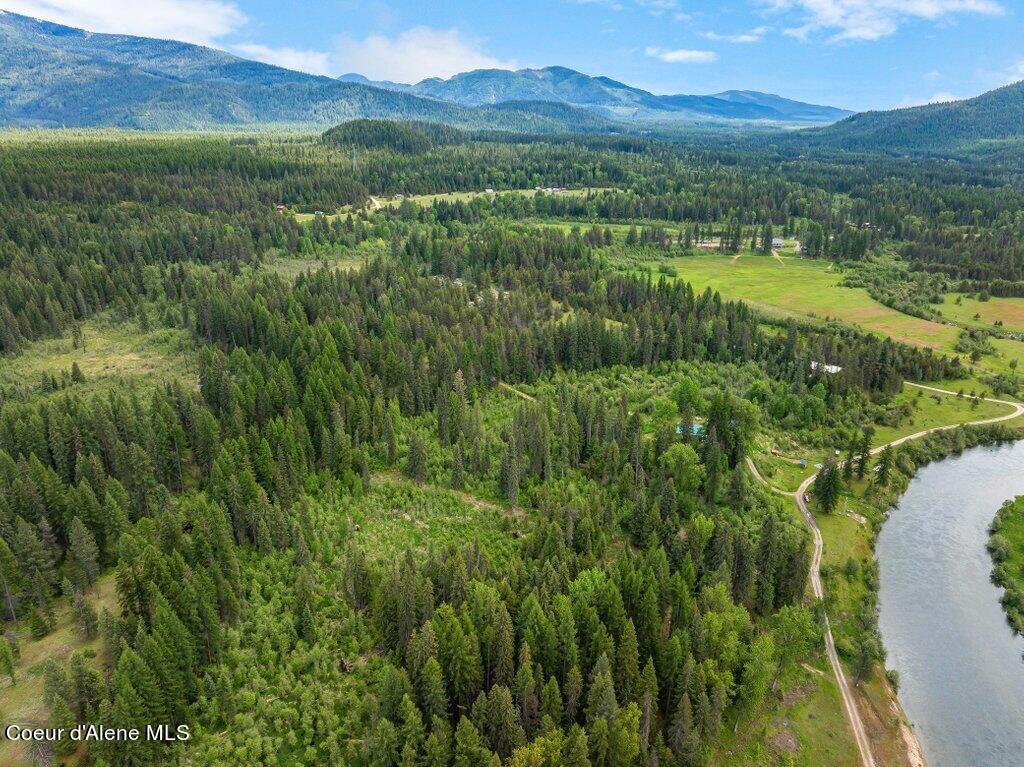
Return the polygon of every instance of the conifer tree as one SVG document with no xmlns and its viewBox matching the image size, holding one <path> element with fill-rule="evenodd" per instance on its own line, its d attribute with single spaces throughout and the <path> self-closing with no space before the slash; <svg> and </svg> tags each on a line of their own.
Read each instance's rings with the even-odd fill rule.
<svg viewBox="0 0 1024 767">
<path fill-rule="evenodd" d="M 431 718 L 448 716 L 448 704 L 441 667 L 436 657 L 430 657 L 423 666 L 419 679 L 419 697 L 420 705 L 425 714 Z"/>
<path fill-rule="evenodd" d="M 633 625 L 633 621 L 628 619 L 616 648 L 616 660 L 614 670 L 615 687 L 618 697 L 624 702 L 636 700 L 638 684 L 640 679 L 639 656 L 636 633 Z"/>
<path fill-rule="evenodd" d="M 103 678 L 99 671 L 92 667 L 82 652 L 73 652 L 70 660 L 68 674 L 71 693 L 71 698 L 69 702 L 78 722 L 88 721 L 95 712 L 103 696 Z"/>
<path fill-rule="evenodd" d="M 586 720 L 589 728 L 595 721 L 602 718 L 610 722 L 618 710 L 618 703 L 616 698 L 614 682 L 612 676 L 610 663 L 606 654 L 602 653 L 595 664 L 592 674 L 590 687 L 587 694 L 586 713 Z"/>
<path fill-rule="evenodd" d="M 91 640 L 98 636 L 99 630 L 99 621 L 97 613 L 95 609 L 81 592 L 76 592 L 74 597 L 73 608 L 76 623 L 83 636 L 86 640 Z"/>
<path fill-rule="evenodd" d="M 560 763 L 562 767 L 591 767 L 588 751 L 588 745 L 585 731 L 577 724 L 573 724 L 569 729 L 567 736 L 562 749 L 562 759 Z"/>
<path fill-rule="evenodd" d="M 543 717 L 547 717 L 557 726 L 562 723 L 564 715 L 561 692 L 556 678 L 553 675 L 544 686 L 541 693 L 541 702 L 540 709 Z"/>
<path fill-rule="evenodd" d="M 888 445 L 882 450 L 879 461 L 879 466 L 877 478 L 877 483 L 883 487 L 888 485 L 895 462 L 894 457 L 894 453 L 891 445 Z"/>
<path fill-rule="evenodd" d="M 10 677 L 12 686 L 17 684 L 16 666 L 14 654 L 13 650 L 7 638 L 0 636 L 0 674 Z"/>
<path fill-rule="evenodd" d="M 457 490 L 461 490 L 464 484 L 465 480 L 462 449 L 461 442 L 456 442 L 453 449 L 453 454 L 451 472 L 451 486 Z"/>
<path fill-rule="evenodd" d="M 829 460 L 816 477 L 812 487 L 812 491 L 823 512 L 828 514 L 834 511 L 838 502 L 841 490 L 841 477 L 835 462 Z"/>
<path fill-rule="evenodd" d="M 99 572 L 99 552 L 93 535 L 77 515 L 71 522 L 68 533 L 68 559 L 72 567 L 72 579 L 82 590 L 93 584 Z"/>
<path fill-rule="evenodd" d="M 566 723 L 570 723 L 576 720 L 580 710 L 579 707 L 582 699 L 583 687 L 583 681 L 582 674 L 578 666 L 574 665 L 567 674 L 564 691 Z"/>
<path fill-rule="evenodd" d="M 407 460 L 406 473 L 409 478 L 418 483 L 422 483 L 426 481 L 427 475 L 427 454 L 425 442 L 420 434 L 414 431 L 410 436 L 409 447 L 409 451 Z"/>
</svg>

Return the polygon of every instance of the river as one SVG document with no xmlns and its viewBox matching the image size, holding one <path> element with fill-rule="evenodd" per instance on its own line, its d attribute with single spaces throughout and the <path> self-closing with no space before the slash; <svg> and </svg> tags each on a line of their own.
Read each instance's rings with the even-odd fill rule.
<svg viewBox="0 0 1024 767">
<path fill-rule="evenodd" d="M 1012 633 L 998 600 L 1002 590 L 990 583 L 991 560 L 985 547 L 990 522 L 1004 500 L 1024 493 L 1024 445 L 1023 441 L 1007 445 L 979 447 L 923 467 L 918 473 L 883 528 L 875 549 L 880 568 L 880 630 L 888 655 L 887 666 L 900 672 L 899 699 L 918 735 L 929 767 L 1019 767 L 1024 761 L 1024 639 Z"/>
</svg>

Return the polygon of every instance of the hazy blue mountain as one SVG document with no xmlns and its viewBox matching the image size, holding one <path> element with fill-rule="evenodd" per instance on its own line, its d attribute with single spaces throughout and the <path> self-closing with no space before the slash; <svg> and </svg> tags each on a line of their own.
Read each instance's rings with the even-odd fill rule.
<svg viewBox="0 0 1024 767">
<path fill-rule="evenodd" d="M 740 104 L 772 110 L 775 114 L 782 115 L 787 119 L 799 122 L 832 123 L 853 115 L 851 111 L 829 106 L 825 106 L 802 102 L 767 93 L 747 90 L 731 90 L 711 95 L 714 98 L 736 104 Z"/>
<path fill-rule="evenodd" d="M 346 82 L 355 83 L 388 90 L 392 90 L 402 92 L 411 92 L 414 86 L 407 84 L 399 83 L 387 80 L 372 80 L 358 73 L 346 73 L 336 78 L 342 82 Z"/>
<path fill-rule="evenodd" d="M 826 128 L 805 131 L 790 139 L 818 146 L 856 151 L 871 151 L 901 154 L 949 154 L 975 150 L 998 143 L 1017 142 L 1024 140 L 1024 80 L 965 100 L 896 110 L 869 112 L 858 114 Z"/>
<path fill-rule="evenodd" d="M 613 118 L 655 121 L 715 119 L 722 120 L 752 120 L 818 124 L 834 122 L 849 116 L 852 112 L 832 107 L 809 104 L 753 91 L 732 91 L 711 95 L 656 95 L 606 77 L 592 77 L 568 68 L 555 66 L 538 69 L 507 70 L 497 69 L 476 70 L 455 75 L 449 79 L 431 78 L 412 85 L 369 80 L 359 75 L 345 75 L 344 79 L 387 89 L 418 94 L 466 106 L 492 105 L 508 101 L 545 101 L 562 103 L 589 109 Z"/>
<path fill-rule="evenodd" d="M 549 106 L 539 105 L 536 113 L 525 102 L 514 109 L 471 108 L 362 84 L 315 76 L 244 59 L 213 49 L 179 42 L 122 35 L 97 34 L 0 11 L 0 126 L 105 126 L 144 129 L 197 129 L 226 126 L 281 125 L 324 127 L 358 117 L 426 120 L 468 127 L 535 131 L 608 130 L 614 126 L 606 119 L 579 110 L 567 122 L 550 116 Z"/>
</svg>

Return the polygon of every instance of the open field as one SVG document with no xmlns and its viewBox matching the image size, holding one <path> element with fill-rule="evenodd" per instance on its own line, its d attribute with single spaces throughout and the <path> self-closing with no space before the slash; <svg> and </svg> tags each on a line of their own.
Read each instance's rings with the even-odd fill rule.
<svg viewBox="0 0 1024 767">
<path fill-rule="evenodd" d="M 697 290 L 709 286 L 727 298 L 740 299 L 771 314 L 797 317 L 834 318 L 898 341 L 956 356 L 955 346 L 960 331 L 958 327 L 911 316 L 885 306 L 871 298 L 864 289 L 839 286 L 842 276 L 829 262 L 806 259 L 783 253 L 783 260 L 746 251 L 738 257 L 715 254 L 681 255 L 645 262 L 655 272 L 661 267 L 671 270 L 677 278 L 691 282 Z M 994 343 L 999 355 L 982 357 L 976 368 L 982 373 L 1009 373 L 1011 360 L 1024 361 L 1024 343 L 996 338 Z M 631 272 L 638 265 L 634 262 L 619 264 Z M 1003 304 L 1009 308 L 1017 304 Z"/>
<path fill-rule="evenodd" d="M 84 382 L 70 384 L 78 394 L 105 390 L 113 380 L 120 379 L 145 385 L 156 383 L 174 377 L 195 380 L 196 370 L 188 354 L 193 345 L 186 330 L 158 327 L 142 332 L 135 321 L 117 323 L 112 318 L 103 317 L 82 323 L 84 348 L 75 349 L 70 335 L 30 343 L 20 355 L 0 357 L 0 389 L 21 397 L 33 396 L 42 393 L 41 379 L 44 373 L 54 375 L 60 383 L 65 379 L 69 382 L 73 364 L 77 363 L 85 378 Z"/>
<path fill-rule="evenodd" d="M 960 295 L 961 305 L 956 303 L 957 296 L 951 294 L 939 308 L 943 315 L 956 322 L 966 325 L 995 329 L 995 322 L 1002 321 L 1002 330 L 1024 332 L 1024 298 L 1012 297 L 993 297 L 986 301 L 980 301 L 975 298 Z"/>
<path fill-rule="evenodd" d="M 98 655 L 102 639 L 84 640 L 74 622 L 72 611 L 65 598 L 56 609 L 55 629 L 40 640 L 33 640 L 23 620 L 14 630 L 20 644 L 20 656 L 16 662 L 17 684 L 13 685 L 6 678 L 0 681 L 0 709 L 4 724 L 14 723 L 44 726 L 48 721 L 48 712 L 43 701 L 43 666 L 47 660 L 53 660 L 65 666 L 73 652 L 82 651 L 94 660 L 98 669 L 99 665 Z M 104 609 L 117 612 L 114 576 L 106 576 L 98 580 L 87 597 L 99 614 Z M 27 744 L 0 738 L 0 763 L 11 767 L 33 764 Z"/>
</svg>

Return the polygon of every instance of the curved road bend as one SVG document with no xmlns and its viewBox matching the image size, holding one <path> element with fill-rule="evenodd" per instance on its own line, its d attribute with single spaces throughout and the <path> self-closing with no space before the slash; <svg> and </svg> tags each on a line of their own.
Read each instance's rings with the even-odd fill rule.
<svg viewBox="0 0 1024 767">
<path fill-rule="evenodd" d="M 824 632 L 827 656 L 839 688 L 848 720 L 861 757 L 862 767 L 876 767 L 867 734 L 845 673 L 839 661 L 827 614 L 824 614 Z M 810 573 L 812 592 L 817 599 L 823 599 L 823 591 L 820 574 L 820 568 L 823 546 L 821 532 L 805 500 L 809 489 L 816 477 L 817 472 L 805 479 L 795 493 L 789 493 L 772 486 L 761 476 L 752 460 L 748 456 L 747 463 L 756 479 L 768 486 L 773 492 L 793 497 L 805 520 L 812 531 L 814 544 Z M 914 439 L 918 439 L 934 432 L 949 430 L 968 425 L 985 425 L 1013 419 L 1024 414 L 1024 405 L 1014 402 L 984 397 L 964 397 L 1002 404 L 1015 409 L 1011 414 L 958 424 L 935 427 L 903 437 L 870 450 L 872 455 L 878 454 L 888 446 L 896 446 Z M 905 382 L 909 386 L 955 396 L 955 392 L 915 383 Z"/>
</svg>

